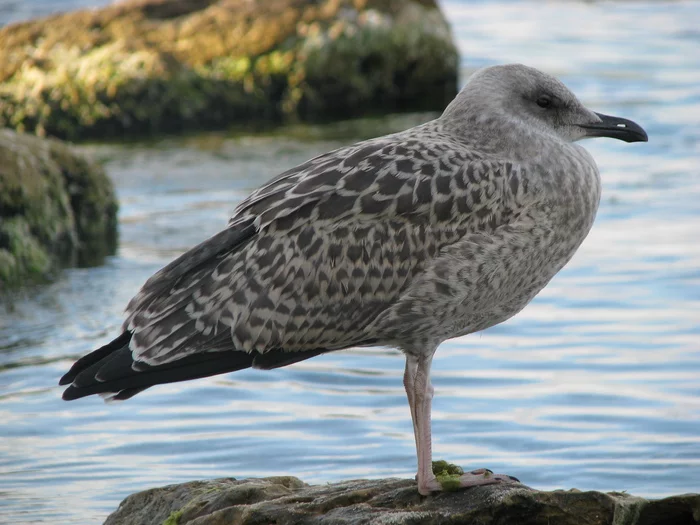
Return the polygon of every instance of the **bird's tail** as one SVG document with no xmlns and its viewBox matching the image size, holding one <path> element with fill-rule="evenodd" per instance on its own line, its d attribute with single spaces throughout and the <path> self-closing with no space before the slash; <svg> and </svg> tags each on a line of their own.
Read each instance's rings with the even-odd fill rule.
<svg viewBox="0 0 700 525">
<path fill-rule="evenodd" d="M 230 351 L 226 352 L 208 352 L 194 353 L 172 362 L 154 366 L 134 360 L 129 345 L 132 336 L 131 332 L 126 331 L 108 344 L 79 359 L 59 381 L 59 385 L 70 385 L 63 393 L 63 400 L 71 400 L 99 393 L 107 400 L 125 400 L 154 385 L 195 379 L 251 367 L 254 357 L 251 353 Z"/>
<path fill-rule="evenodd" d="M 269 350 L 263 353 L 238 351 L 231 349 L 228 333 L 220 335 L 226 343 L 221 346 L 230 348 L 223 351 L 212 351 L 216 346 L 216 341 L 212 341 L 210 351 L 195 351 L 176 360 L 158 365 L 150 365 L 144 362 L 134 360 L 129 346 L 132 336 L 132 332 L 126 331 L 110 343 L 90 353 L 78 360 L 60 380 L 58 385 L 69 385 L 62 395 L 64 400 L 72 400 L 95 394 L 99 394 L 108 401 L 125 400 L 154 385 L 190 380 L 231 372 L 251 367 L 264 370 L 268 370 L 285 366 L 340 348 L 330 349 L 323 348 L 286 352 L 282 349 Z"/>
</svg>

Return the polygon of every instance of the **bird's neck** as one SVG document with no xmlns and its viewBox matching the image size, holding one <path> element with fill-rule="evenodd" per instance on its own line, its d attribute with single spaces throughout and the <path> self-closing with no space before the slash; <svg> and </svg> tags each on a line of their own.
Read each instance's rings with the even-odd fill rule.
<svg viewBox="0 0 700 525">
<path fill-rule="evenodd" d="M 536 157 L 540 151 L 552 145 L 565 147 L 565 142 L 555 134 L 530 123 L 511 113 L 497 110 L 493 104 L 485 107 L 477 101 L 471 102 L 466 98 L 460 104 L 450 105 L 437 120 L 445 132 L 464 145 L 487 156 L 493 155 L 515 161 L 524 162 Z"/>
</svg>

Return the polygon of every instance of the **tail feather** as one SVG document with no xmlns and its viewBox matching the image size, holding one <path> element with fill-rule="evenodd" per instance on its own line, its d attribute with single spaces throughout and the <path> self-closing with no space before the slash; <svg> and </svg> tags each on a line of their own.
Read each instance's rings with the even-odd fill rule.
<svg viewBox="0 0 700 525">
<path fill-rule="evenodd" d="M 79 360 L 61 380 L 59 384 L 63 385 L 71 383 L 62 396 L 64 400 L 71 400 L 95 394 L 115 393 L 106 397 L 116 400 L 127 399 L 151 386 L 200 378 L 247 368 L 253 364 L 254 355 L 245 352 L 235 351 L 195 353 L 173 362 L 155 366 L 150 366 L 139 362 L 137 371 L 128 343 L 131 337 L 130 332 L 126 332 L 115 340 Z"/>
<path fill-rule="evenodd" d="M 128 345 L 131 338 L 131 333 L 125 331 L 118 337 L 109 343 L 90 353 L 84 356 L 74 363 L 70 370 L 59 380 L 59 385 L 63 386 L 71 383 L 75 380 L 76 376 L 87 368 L 99 362 L 121 348 Z"/>
<path fill-rule="evenodd" d="M 60 380 L 59 385 L 71 384 L 63 393 L 63 400 L 72 400 L 99 393 L 108 400 L 125 400 L 152 386 L 162 384 L 196 379 L 239 370 L 251 367 L 266 370 L 282 367 L 337 349 L 326 349 L 322 348 L 298 351 L 286 351 L 282 349 L 273 349 L 263 353 L 238 351 L 230 348 L 230 342 L 218 342 L 214 340 L 208 350 L 203 349 L 171 362 L 153 366 L 133 359 L 129 344 L 132 334 L 127 330 L 113 341 L 78 360 Z M 215 348 L 222 348 L 218 351 L 210 351 Z"/>
</svg>

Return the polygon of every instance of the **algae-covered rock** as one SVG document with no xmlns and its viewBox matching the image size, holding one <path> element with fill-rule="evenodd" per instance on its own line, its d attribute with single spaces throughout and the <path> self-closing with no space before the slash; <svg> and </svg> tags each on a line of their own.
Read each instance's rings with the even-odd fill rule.
<svg viewBox="0 0 700 525">
<path fill-rule="evenodd" d="M 100 263 L 105 256 L 114 252 L 116 245 L 116 217 L 117 205 L 113 188 L 103 169 L 73 152 L 68 145 L 55 140 L 43 139 L 5 129 L 0 131 L 0 291 L 27 282 L 47 280 L 57 268 L 67 265 L 91 265 Z"/>
<path fill-rule="evenodd" d="M 408 110 L 441 110 L 456 94 L 458 55 L 447 23 L 434 0 L 143 0 L 115 4 L 99 9 L 78 11 L 0 28 L 0 125 L 38 134 L 74 139 L 174 131 L 257 121 L 277 121 L 285 119 L 327 120 L 365 113 L 384 113 Z"/>
<path fill-rule="evenodd" d="M 356 524 L 427 525 L 448 524 L 501 525 L 692 525 L 700 523 L 700 494 L 687 494 L 656 500 L 648 500 L 621 493 L 582 492 L 578 490 L 543 492 L 517 484 L 491 485 L 425 497 L 419 495 L 414 481 L 394 479 L 349 481 L 326 485 L 310 486 L 293 477 L 272 477 L 260 479 L 221 479 L 209 481 L 197 481 L 148 490 L 128 496 L 106 521 L 104 525 L 228 525 L 279 524 L 352 525 Z"/>
</svg>

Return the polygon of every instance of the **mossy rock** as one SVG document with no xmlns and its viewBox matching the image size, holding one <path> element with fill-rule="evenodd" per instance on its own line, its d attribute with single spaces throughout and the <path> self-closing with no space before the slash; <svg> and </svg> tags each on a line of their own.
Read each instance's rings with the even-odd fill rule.
<svg viewBox="0 0 700 525">
<path fill-rule="evenodd" d="M 106 255 L 114 253 L 117 240 L 117 205 L 113 187 L 102 168 L 90 162 L 73 152 L 68 145 L 55 140 L 44 139 L 7 130 L 0 130 L 0 291 L 26 283 L 48 280 L 59 267 L 70 265 L 92 265 L 101 263 Z"/>
<path fill-rule="evenodd" d="M 0 64 L 0 125 L 32 133 L 71 139 L 99 138 L 220 127 L 235 123 L 293 120 L 326 121 L 360 114 L 443 109 L 457 91 L 458 54 L 447 23 L 434 0 L 146 0 L 114 4 L 101 9 L 78 11 L 0 28 L 0 44 L 4 57 Z"/>
<path fill-rule="evenodd" d="M 511 525 L 697 525 L 700 521 L 700 494 L 685 494 L 654 501 L 621 493 L 582 492 L 577 490 L 537 491 L 523 485 L 507 483 L 476 487 L 456 492 L 438 493 L 425 497 L 419 495 L 414 480 L 396 479 L 356 480 L 320 485 L 308 485 L 296 478 L 287 476 L 256 479 L 223 479 L 192 482 L 151 489 L 128 496 L 106 520 L 104 525 L 256 525 L 273 523 L 288 525 L 362 525 L 366 524 L 405 525 Z"/>
</svg>

